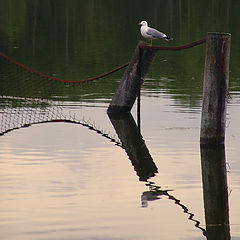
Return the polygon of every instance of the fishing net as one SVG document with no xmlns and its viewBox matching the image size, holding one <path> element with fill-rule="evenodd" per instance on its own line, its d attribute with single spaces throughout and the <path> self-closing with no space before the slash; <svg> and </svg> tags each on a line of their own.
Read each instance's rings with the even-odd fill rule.
<svg viewBox="0 0 240 240">
<path fill-rule="evenodd" d="M 82 117 L 76 116 L 76 111 L 70 111 L 66 106 L 66 102 L 73 99 L 77 102 L 81 102 L 81 93 L 86 96 L 86 93 L 91 93 L 93 89 L 94 80 L 102 78 L 125 67 L 128 63 L 121 66 L 101 75 L 83 80 L 76 81 L 68 80 L 64 80 L 38 72 L 23 65 L 10 58 L 4 54 L 0 52 L 0 136 L 12 130 L 38 123 L 62 121 L 75 123 L 84 125 L 113 140 L 115 139 L 107 135 L 103 130 L 99 130 L 90 120 L 86 120 Z M 73 95 L 75 91 L 77 94 Z"/>
</svg>

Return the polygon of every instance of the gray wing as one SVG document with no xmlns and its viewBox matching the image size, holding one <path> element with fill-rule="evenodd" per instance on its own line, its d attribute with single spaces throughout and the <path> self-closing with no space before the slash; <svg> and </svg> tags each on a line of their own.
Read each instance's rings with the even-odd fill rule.
<svg viewBox="0 0 240 240">
<path fill-rule="evenodd" d="M 153 38 L 166 38 L 167 36 L 163 33 L 157 30 L 152 28 L 148 28 L 147 32 L 145 33 L 151 36 Z"/>
</svg>

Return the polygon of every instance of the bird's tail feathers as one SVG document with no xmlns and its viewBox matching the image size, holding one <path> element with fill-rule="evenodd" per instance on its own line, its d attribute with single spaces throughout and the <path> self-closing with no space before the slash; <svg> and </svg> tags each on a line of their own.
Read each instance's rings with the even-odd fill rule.
<svg viewBox="0 0 240 240">
<path fill-rule="evenodd" d="M 173 40 L 173 38 L 168 36 L 167 35 L 164 39 L 167 41 Z"/>
</svg>

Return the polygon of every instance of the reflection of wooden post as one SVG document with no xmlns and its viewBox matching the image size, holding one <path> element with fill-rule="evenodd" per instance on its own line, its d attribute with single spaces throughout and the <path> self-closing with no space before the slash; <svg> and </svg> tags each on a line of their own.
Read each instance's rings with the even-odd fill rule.
<svg viewBox="0 0 240 240">
<path fill-rule="evenodd" d="M 205 215 L 207 240 L 230 240 L 229 215 L 228 197 L 227 176 L 226 171 L 225 150 L 224 146 L 217 148 L 211 148 L 201 147 L 201 154 L 202 176 L 203 185 L 204 203 Z"/>
<path fill-rule="evenodd" d="M 208 33 L 207 38 L 204 78 L 203 89 L 202 117 L 201 120 L 201 129 L 200 140 L 201 144 L 223 144 L 225 137 L 226 109 L 226 101 L 228 84 L 229 72 L 230 44 L 231 36 L 230 34 Z"/>
<path fill-rule="evenodd" d="M 142 84 L 144 80 L 144 78 L 148 71 L 150 65 L 155 55 L 156 50 L 148 49 L 143 49 L 139 47 L 144 45 L 145 47 L 146 43 L 140 41 L 136 47 L 135 52 L 129 65 L 127 69 L 124 73 L 118 88 L 108 108 L 108 113 L 119 112 L 117 113 L 124 112 L 130 112 L 138 94 Z"/>
<path fill-rule="evenodd" d="M 149 177 L 153 177 L 157 172 L 157 168 L 142 137 L 136 124 L 131 114 L 132 113 L 125 113 L 123 114 L 108 114 L 111 121 L 118 136 L 121 141 L 122 145 L 129 157 L 136 172 L 139 177 L 140 181 L 146 181 Z"/>
</svg>

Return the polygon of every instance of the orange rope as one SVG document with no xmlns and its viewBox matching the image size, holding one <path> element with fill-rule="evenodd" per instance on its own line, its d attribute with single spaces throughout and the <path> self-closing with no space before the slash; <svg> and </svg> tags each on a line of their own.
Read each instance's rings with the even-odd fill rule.
<svg viewBox="0 0 240 240">
<path fill-rule="evenodd" d="M 9 61 L 21 67 L 26 70 L 36 74 L 43 77 L 60 82 L 71 83 L 79 83 L 91 81 L 102 78 L 115 72 L 122 69 L 130 64 L 129 63 L 129 62 L 122 65 L 118 67 L 113 69 L 110 71 L 97 76 L 82 80 L 75 80 L 77 81 L 71 80 L 65 80 L 50 76 L 32 69 L 14 60 L 1 52 L 0 53 L 1 57 L 2 56 Z"/>
<path fill-rule="evenodd" d="M 88 79 L 73 81 L 75 80 L 65 80 L 50 76 L 32 69 L 14 60 L 1 52 L 0 53 L 1 57 L 2 56 L 9 61 L 23 68 L 24 69 L 43 77 L 56 81 L 60 82 L 71 83 L 81 83 L 91 81 L 102 78 L 115 72 L 124 68 L 129 65 L 129 62 L 122 65 L 107 72 L 94 77 L 88 78 Z M 139 47 L 143 49 L 162 50 L 167 50 L 174 51 L 181 50 L 193 47 L 201 44 L 206 42 L 206 39 L 202 39 L 182 46 L 174 46 L 170 47 L 166 46 L 148 46 L 144 45 Z"/>
<path fill-rule="evenodd" d="M 195 41 L 191 43 L 181 46 L 147 46 L 145 45 L 139 47 L 145 49 L 160 50 L 167 50 L 174 51 L 186 49 L 199 45 L 206 42 L 206 39 L 200 39 L 202 40 Z"/>
</svg>

